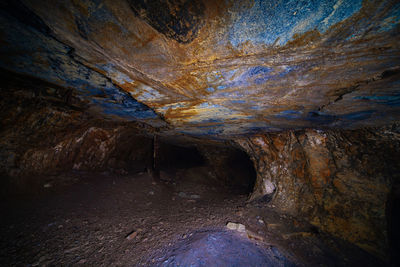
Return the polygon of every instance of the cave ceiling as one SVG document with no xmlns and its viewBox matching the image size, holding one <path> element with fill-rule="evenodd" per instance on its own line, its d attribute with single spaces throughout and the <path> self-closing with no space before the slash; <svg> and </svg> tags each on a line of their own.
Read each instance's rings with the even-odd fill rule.
<svg viewBox="0 0 400 267">
<path fill-rule="evenodd" d="M 109 119 L 144 122 L 158 128 L 199 136 L 228 136 L 286 129 L 317 128 L 354 128 L 398 121 L 400 116 L 400 1 L 324 0 L 265 0 L 233 1 L 181 0 L 157 1 L 135 0 L 74 0 L 54 1 L 14 0 L 0 2 L 0 68 L 73 89 L 76 95 L 88 103 L 90 110 Z"/>
</svg>

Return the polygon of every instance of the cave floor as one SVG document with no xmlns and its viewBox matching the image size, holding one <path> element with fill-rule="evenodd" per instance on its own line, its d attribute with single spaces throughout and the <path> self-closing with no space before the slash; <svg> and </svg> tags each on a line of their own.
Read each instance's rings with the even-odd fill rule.
<svg viewBox="0 0 400 267">
<path fill-rule="evenodd" d="M 276 266 L 298 265 L 311 266 L 353 266 L 357 265 L 374 266 L 383 264 L 368 254 L 349 244 L 326 235 L 301 220 L 279 213 L 276 207 L 268 204 L 246 203 L 247 196 L 234 194 L 228 189 L 212 185 L 189 182 L 156 180 L 146 173 L 120 176 L 105 174 L 63 174 L 61 181 L 66 181 L 64 185 L 48 183 L 42 184 L 40 193 L 9 197 L 1 202 L 0 244 L 0 266 L 62 266 L 67 265 L 98 266 L 175 266 L 170 260 L 182 251 L 187 252 L 183 247 L 197 246 L 202 247 L 199 240 L 218 240 L 224 240 L 232 246 L 236 237 L 225 236 L 234 233 L 226 230 L 227 221 L 246 225 L 247 233 L 237 237 L 250 242 L 263 251 L 275 252 Z M 249 266 L 263 266 L 249 262 Z M 224 253 L 228 257 L 237 256 Z M 234 266 L 230 263 L 224 266 Z"/>
</svg>

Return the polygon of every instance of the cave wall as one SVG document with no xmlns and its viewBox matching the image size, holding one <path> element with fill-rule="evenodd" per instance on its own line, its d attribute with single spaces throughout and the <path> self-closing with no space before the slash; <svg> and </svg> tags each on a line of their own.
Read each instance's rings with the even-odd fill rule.
<svg viewBox="0 0 400 267">
<path fill-rule="evenodd" d="M 213 178 L 217 184 L 226 185 L 236 188 L 242 193 L 247 193 L 251 187 L 247 178 L 255 174 L 247 155 L 227 142 L 203 140 L 177 134 L 167 136 L 151 126 L 142 123 L 113 120 L 93 112 L 87 102 L 78 97 L 72 89 L 51 83 L 29 76 L 3 71 L 0 76 L 5 81 L 0 84 L 0 182 L 3 186 L 2 192 L 15 190 L 14 186 L 25 188 L 34 182 L 41 186 L 49 176 L 58 181 L 60 175 L 67 172 L 109 172 L 117 174 L 124 174 L 152 170 L 155 166 L 165 174 L 174 175 L 177 169 L 186 169 L 194 167 L 201 167 L 205 174 Z M 153 154 L 154 145 L 157 151 Z"/>
<path fill-rule="evenodd" d="M 89 171 L 103 171 L 108 170 L 123 174 L 129 171 L 143 171 L 149 164 L 151 156 L 151 145 L 152 139 L 148 137 L 135 134 L 127 127 L 122 126 L 112 127 L 100 127 L 92 126 L 92 127 L 80 129 L 75 132 L 70 133 L 65 139 L 52 146 L 40 148 L 32 148 L 26 151 L 23 155 L 19 167 L 26 172 L 43 174 L 68 170 Z"/>
<path fill-rule="evenodd" d="M 137 123 L 106 120 L 102 117 L 98 117 L 89 110 L 86 103 L 75 96 L 70 89 L 30 77 L 18 75 L 8 72 L 2 72 L 1 76 L 6 82 L 1 83 L 0 98 L 1 125 L 0 130 L 0 171 L 2 183 L 13 183 L 19 180 L 15 177 L 25 177 L 29 180 L 36 179 L 31 177 L 42 175 L 51 175 L 72 170 L 81 171 L 109 171 L 121 174 L 133 171 L 143 171 L 151 163 L 152 127 Z"/>
<path fill-rule="evenodd" d="M 325 231 L 356 244 L 362 248 L 383 258 L 387 256 L 388 246 L 386 208 L 388 198 L 392 185 L 400 180 L 400 137 L 398 124 L 391 127 L 376 129 L 366 129 L 350 131 L 320 131 L 316 130 L 290 131 L 273 134 L 264 134 L 238 140 L 237 142 L 251 157 L 257 171 L 257 180 L 251 200 L 263 201 L 272 199 L 272 204 L 287 213 L 307 218 L 310 222 Z"/>
</svg>

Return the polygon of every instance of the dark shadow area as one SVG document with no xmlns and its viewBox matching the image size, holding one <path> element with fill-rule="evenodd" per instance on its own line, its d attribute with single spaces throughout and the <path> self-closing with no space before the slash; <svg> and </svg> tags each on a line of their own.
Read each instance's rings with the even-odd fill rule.
<svg viewBox="0 0 400 267">
<path fill-rule="evenodd" d="M 153 176 L 162 180 L 169 182 L 179 182 L 184 180 L 193 184 L 193 186 L 197 184 L 211 188 L 216 187 L 222 190 L 226 190 L 233 194 L 246 195 L 252 192 L 256 178 L 256 173 L 252 162 L 247 154 L 243 151 L 227 144 L 217 144 L 211 145 L 206 143 L 196 142 L 191 143 L 187 142 L 177 144 L 160 141 L 152 146 L 155 151 L 154 158 L 156 170 L 153 172 Z"/>
<path fill-rule="evenodd" d="M 388 200 L 387 207 L 387 211 L 388 235 L 388 239 L 390 248 L 391 262 L 393 266 L 400 266 L 400 253 L 399 255 L 400 247 L 400 227 L 399 229 L 400 222 L 400 185 L 396 183 L 393 188 Z"/>
<path fill-rule="evenodd" d="M 242 194 L 250 194 L 253 190 L 255 183 L 257 174 L 256 173 L 253 163 L 246 152 L 238 149 L 234 149 L 227 159 L 225 171 L 228 178 L 228 183 L 232 185 L 232 189 L 236 192 Z"/>
<path fill-rule="evenodd" d="M 191 168 L 205 165 L 206 161 L 195 146 L 179 146 L 162 142 L 159 145 L 159 153 L 157 158 L 158 166 L 161 170 Z"/>
</svg>

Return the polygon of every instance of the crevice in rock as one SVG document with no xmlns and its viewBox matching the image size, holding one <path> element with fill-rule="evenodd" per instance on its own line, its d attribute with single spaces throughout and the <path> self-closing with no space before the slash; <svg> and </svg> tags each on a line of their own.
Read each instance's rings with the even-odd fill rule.
<svg viewBox="0 0 400 267">
<path fill-rule="evenodd" d="M 336 89 L 328 93 L 329 98 L 330 97 L 334 97 L 334 99 L 328 103 L 323 105 L 318 108 L 318 111 L 323 111 L 327 106 L 337 102 L 343 99 L 343 96 L 354 92 L 360 90 L 360 88 L 364 85 L 384 79 L 391 77 L 400 73 L 400 67 L 397 66 L 392 68 L 388 69 L 373 77 L 365 80 L 364 81 L 360 81 L 353 85 L 352 86 Z"/>
</svg>

